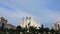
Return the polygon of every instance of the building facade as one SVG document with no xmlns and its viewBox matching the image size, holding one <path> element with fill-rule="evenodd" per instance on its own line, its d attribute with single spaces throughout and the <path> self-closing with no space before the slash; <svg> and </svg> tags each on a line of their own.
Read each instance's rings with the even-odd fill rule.
<svg viewBox="0 0 60 34">
<path fill-rule="evenodd" d="M 0 17 L 0 27 L 2 27 L 2 24 L 7 25 L 7 20 L 5 20 L 1 15 Z M 6 26 L 5 25 L 5 27 L 6 27 Z"/>
<path fill-rule="evenodd" d="M 60 22 L 56 22 L 54 25 L 54 29 L 56 30 L 60 30 Z"/>
<path fill-rule="evenodd" d="M 15 29 L 15 26 L 14 26 L 10 24 L 8 24 L 8 21 L 6 19 L 1 16 L 0 17 L 0 27 L 11 29 L 11 28 Z"/>
</svg>

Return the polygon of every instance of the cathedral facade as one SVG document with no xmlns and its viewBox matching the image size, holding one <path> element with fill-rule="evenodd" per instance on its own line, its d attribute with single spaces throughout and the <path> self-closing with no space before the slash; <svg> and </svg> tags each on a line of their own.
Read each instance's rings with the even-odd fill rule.
<svg viewBox="0 0 60 34">
<path fill-rule="evenodd" d="M 23 17 L 23 21 L 21 25 L 22 27 L 26 27 L 27 25 L 27 29 L 30 25 L 31 26 L 39 28 L 40 26 L 38 21 L 37 21 L 32 17 Z"/>
</svg>

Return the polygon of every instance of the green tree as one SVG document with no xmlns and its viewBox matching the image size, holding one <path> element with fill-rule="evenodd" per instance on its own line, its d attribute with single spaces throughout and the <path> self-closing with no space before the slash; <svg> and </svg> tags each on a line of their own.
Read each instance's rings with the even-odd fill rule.
<svg viewBox="0 0 60 34">
<path fill-rule="evenodd" d="M 50 29 L 49 28 L 45 28 L 45 30 L 46 34 L 48 34 L 49 31 L 50 33 Z"/>
<path fill-rule="evenodd" d="M 39 33 L 43 34 L 44 32 L 44 26 L 42 24 L 40 28 L 39 26 Z"/>
<path fill-rule="evenodd" d="M 9 34 L 15 34 L 15 30 L 11 28 L 11 29 L 8 30 Z"/>
<path fill-rule="evenodd" d="M 50 32 L 52 33 L 50 34 L 54 34 L 55 30 L 52 28 Z"/>
<path fill-rule="evenodd" d="M 58 30 L 55 30 L 55 34 L 58 34 Z"/>
<path fill-rule="evenodd" d="M 20 26 L 15 27 L 18 28 L 16 30 L 16 34 L 20 34 L 20 33 L 22 29 L 22 27 Z"/>
<path fill-rule="evenodd" d="M 36 29 L 36 34 L 40 33 L 39 32 L 39 29 Z"/>
<path fill-rule="evenodd" d="M 29 32 L 32 34 L 36 34 L 36 27 L 30 26 L 29 28 Z"/>
<path fill-rule="evenodd" d="M 22 30 L 23 34 L 27 34 L 27 28 L 22 28 Z"/>
</svg>

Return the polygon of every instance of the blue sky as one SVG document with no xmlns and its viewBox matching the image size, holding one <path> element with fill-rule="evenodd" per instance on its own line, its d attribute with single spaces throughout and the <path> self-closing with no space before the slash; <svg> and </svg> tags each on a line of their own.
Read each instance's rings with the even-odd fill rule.
<svg viewBox="0 0 60 34">
<path fill-rule="evenodd" d="M 60 21 L 60 0 L 0 0 L 0 16 L 2 16 L 9 21 L 7 22 L 9 23 L 16 26 L 17 26 L 18 24 L 19 26 L 22 21 L 22 17 L 28 16 L 32 16 L 37 20 L 41 23 L 39 24 L 42 24 L 46 27 L 51 27 L 55 24 L 53 23 Z"/>
</svg>

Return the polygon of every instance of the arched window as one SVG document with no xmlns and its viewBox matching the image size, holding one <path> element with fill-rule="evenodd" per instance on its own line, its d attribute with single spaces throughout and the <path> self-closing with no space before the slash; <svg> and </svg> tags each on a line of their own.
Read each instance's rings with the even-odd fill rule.
<svg viewBox="0 0 60 34">
<path fill-rule="evenodd" d="M 58 31 L 60 28 L 60 24 L 58 24 Z"/>
<path fill-rule="evenodd" d="M 2 29 L 6 28 L 5 27 L 5 24 L 3 22 L 2 24 Z"/>
</svg>

